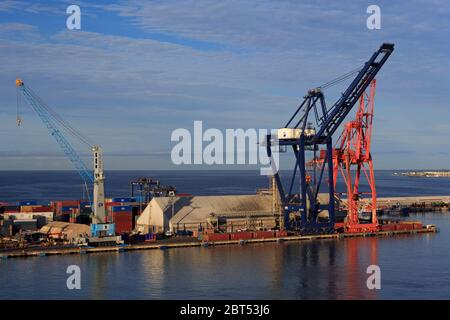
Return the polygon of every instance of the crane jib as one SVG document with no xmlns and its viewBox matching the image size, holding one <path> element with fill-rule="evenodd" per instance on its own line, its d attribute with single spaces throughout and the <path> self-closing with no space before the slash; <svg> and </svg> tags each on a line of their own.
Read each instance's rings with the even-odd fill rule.
<svg viewBox="0 0 450 320">
<path fill-rule="evenodd" d="M 16 81 L 17 86 L 20 91 L 27 100 L 33 109 L 47 128 L 52 136 L 54 137 L 58 144 L 62 149 L 71 162 L 75 167 L 82 180 L 86 183 L 92 184 L 94 181 L 94 177 L 92 173 L 86 166 L 74 149 L 58 128 L 56 124 L 53 120 L 52 116 L 42 104 L 39 98 L 21 81 Z"/>
<path fill-rule="evenodd" d="M 331 112 L 317 132 L 317 133 L 312 139 L 313 141 L 318 140 L 323 141 L 332 136 L 344 119 L 367 88 L 378 72 L 394 50 L 394 45 L 385 43 L 372 55 L 370 60 L 366 62 L 364 66 L 344 93 L 343 95 L 334 106 Z"/>
</svg>

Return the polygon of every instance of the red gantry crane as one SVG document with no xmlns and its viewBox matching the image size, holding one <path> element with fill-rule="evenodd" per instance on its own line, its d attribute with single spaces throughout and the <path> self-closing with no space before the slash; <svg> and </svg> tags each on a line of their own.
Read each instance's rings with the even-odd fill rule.
<svg viewBox="0 0 450 320">
<path fill-rule="evenodd" d="M 374 113 L 374 101 L 376 85 L 376 81 L 374 78 L 370 84 L 369 95 L 366 91 L 359 99 L 359 107 L 357 111 L 355 119 L 347 123 L 340 137 L 337 141 L 338 148 L 333 149 L 333 162 L 334 184 L 336 184 L 338 174 L 340 172 L 346 186 L 347 200 L 347 207 L 348 213 L 343 225 L 345 232 L 370 232 L 378 230 L 378 222 L 376 212 L 377 206 L 376 201 L 377 197 L 374 174 L 372 157 L 370 152 L 372 132 L 372 125 Z M 363 194 L 359 190 L 360 182 L 363 174 L 366 180 L 370 189 L 371 200 L 362 207 L 359 196 Z M 370 213 L 370 221 L 361 221 L 360 213 Z"/>
</svg>

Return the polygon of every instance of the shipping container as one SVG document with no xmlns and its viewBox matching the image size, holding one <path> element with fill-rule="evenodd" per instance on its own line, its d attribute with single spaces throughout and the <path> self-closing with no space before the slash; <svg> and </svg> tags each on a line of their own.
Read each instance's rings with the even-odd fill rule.
<svg viewBox="0 0 450 320">
<path fill-rule="evenodd" d="M 423 224 L 420 222 L 414 222 L 414 228 L 415 230 L 419 230 L 423 228 Z"/>
<path fill-rule="evenodd" d="M 126 202 L 130 203 L 128 202 L 135 202 L 137 201 L 133 198 L 129 197 L 124 197 L 126 198 L 112 198 L 112 201 L 110 202 L 118 202 L 122 203 Z"/>
<path fill-rule="evenodd" d="M 63 200 L 61 201 L 56 201 L 51 203 L 51 204 L 55 209 L 56 210 L 61 210 L 62 207 L 78 207 L 80 204 L 80 200 Z"/>
<path fill-rule="evenodd" d="M 131 213 L 132 211 L 132 207 L 130 206 L 116 206 L 112 207 L 112 212 L 124 212 Z"/>
<path fill-rule="evenodd" d="M 33 212 L 32 214 L 33 218 L 40 217 L 45 217 L 47 220 L 49 222 L 53 220 L 54 214 L 53 212 Z"/>
<path fill-rule="evenodd" d="M 116 233 L 120 234 L 123 233 L 128 233 L 132 231 L 133 225 L 132 213 L 130 212 L 116 212 L 114 213 L 113 214 L 113 223 L 115 223 L 116 229 Z"/>
<path fill-rule="evenodd" d="M 49 206 L 38 206 L 36 207 L 32 207 L 32 212 L 51 212 L 53 211 L 51 207 Z"/>
<path fill-rule="evenodd" d="M 404 223 L 398 223 L 396 227 L 396 230 L 413 230 L 414 228 L 414 224 L 412 223 L 406 223 L 402 222 Z"/>
<path fill-rule="evenodd" d="M 20 206 L 27 206 L 38 205 L 38 202 L 33 200 L 31 201 L 19 201 L 18 204 Z"/>
<path fill-rule="evenodd" d="M 381 225 L 381 230 L 384 231 L 395 231 L 396 229 L 396 224 L 394 223 L 390 223 L 392 224 L 387 224 Z"/>
<path fill-rule="evenodd" d="M 19 212 L 12 212 L 10 213 L 4 213 L 4 217 L 5 219 L 20 220 L 28 220 L 33 219 L 33 213 Z"/>
<path fill-rule="evenodd" d="M 253 235 L 253 233 L 251 232 L 238 232 L 234 233 L 231 233 L 230 235 L 230 239 L 233 240 L 245 240 L 252 239 Z"/>
<path fill-rule="evenodd" d="M 55 214 L 54 220 L 56 221 L 69 222 L 70 217 L 70 213 L 62 213 L 64 214 L 56 215 Z"/>
<path fill-rule="evenodd" d="M 73 208 L 74 209 L 78 209 L 78 205 L 76 206 L 63 206 L 61 211 L 64 212 L 71 212 Z"/>
<path fill-rule="evenodd" d="M 288 231 L 286 230 L 279 230 L 277 231 L 276 232 L 276 237 L 287 237 L 288 235 Z"/>
<path fill-rule="evenodd" d="M 230 240 L 230 234 L 228 233 L 213 233 L 211 234 L 207 234 L 203 235 L 203 241 L 207 241 L 211 242 L 218 241 L 226 241 Z"/>
<path fill-rule="evenodd" d="M 253 238 L 258 239 L 274 238 L 275 234 L 275 232 L 273 231 L 256 231 L 258 232 L 253 232 Z"/>
<path fill-rule="evenodd" d="M 32 212 L 33 206 L 29 205 L 23 205 L 21 206 L 20 207 L 20 211 L 23 212 Z"/>
<path fill-rule="evenodd" d="M 105 207 L 109 208 L 108 207 L 122 206 L 122 203 L 118 202 L 105 202 Z"/>
</svg>

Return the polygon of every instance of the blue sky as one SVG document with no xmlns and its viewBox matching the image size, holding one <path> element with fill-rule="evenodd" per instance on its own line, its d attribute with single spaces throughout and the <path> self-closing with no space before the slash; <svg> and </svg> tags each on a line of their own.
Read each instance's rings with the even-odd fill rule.
<svg viewBox="0 0 450 320">
<path fill-rule="evenodd" d="M 204 128 L 279 128 L 288 120 L 308 88 L 319 85 L 360 65 L 384 42 L 395 42 L 396 50 L 377 78 L 376 109 L 372 150 L 376 169 L 449 168 L 450 154 L 450 40 L 450 3 L 446 1 L 263 1 L 211 1 L 195 0 L 173 1 L 23 1 L 5 0 L 0 5 L 0 169 L 71 169 L 70 165 L 35 114 L 28 108 L 24 110 L 22 127 L 16 127 L 16 92 L 14 81 L 19 76 L 51 106 L 75 127 L 104 147 L 106 169 L 171 169 L 170 152 L 173 145 L 169 136 L 175 128 L 192 128 L 194 120 L 202 120 Z M 81 30 L 66 30 L 66 7 L 77 3 L 81 9 Z M 366 29 L 366 7 L 375 3 L 381 7 L 381 30 Z M 324 92 L 331 104 L 336 97 L 337 91 Z M 89 152 L 80 148 L 80 154 Z"/>
</svg>

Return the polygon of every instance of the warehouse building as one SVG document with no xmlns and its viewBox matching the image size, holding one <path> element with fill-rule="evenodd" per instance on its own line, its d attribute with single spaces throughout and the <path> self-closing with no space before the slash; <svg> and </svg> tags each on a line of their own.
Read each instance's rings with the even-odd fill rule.
<svg viewBox="0 0 450 320">
<path fill-rule="evenodd" d="M 272 195 L 256 194 L 258 195 L 231 195 L 209 196 L 173 197 L 165 197 L 153 198 L 138 219 L 136 226 L 136 230 L 145 233 L 151 232 L 160 233 L 167 231 L 175 232 L 179 230 L 195 231 L 201 228 L 217 228 L 229 232 L 250 229 L 254 230 L 267 229 L 275 227 L 278 216 L 275 209 Z"/>
</svg>

